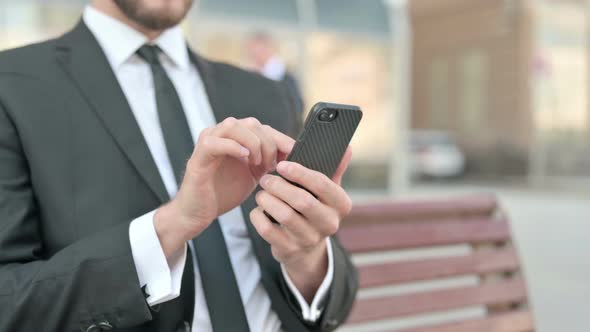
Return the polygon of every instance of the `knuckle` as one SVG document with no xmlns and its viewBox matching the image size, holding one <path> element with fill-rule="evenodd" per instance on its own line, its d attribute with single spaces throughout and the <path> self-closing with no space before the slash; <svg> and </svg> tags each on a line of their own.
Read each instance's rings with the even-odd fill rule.
<svg viewBox="0 0 590 332">
<path fill-rule="evenodd" d="M 200 139 L 200 144 L 201 148 L 208 150 L 212 148 L 213 146 L 213 138 L 210 136 L 205 136 Z"/>
<path fill-rule="evenodd" d="M 346 194 L 342 210 L 343 213 L 342 214 L 343 217 L 349 215 L 352 209 L 352 205 L 353 206 L 351 198 L 347 195 Z"/>
<path fill-rule="evenodd" d="M 299 164 L 295 163 L 291 165 L 290 164 L 291 170 L 291 175 L 296 181 L 300 182 L 304 181 L 307 177 L 304 167 Z"/>
<path fill-rule="evenodd" d="M 321 173 L 318 173 L 318 179 L 317 194 L 321 196 L 322 196 L 328 191 L 332 184 L 332 180 L 330 179 L 325 175 Z"/>
<path fill-rule="evenodd" d="M 334 218 L 326 222 L 326 229 L 327 235 L 333 235 L 337 233 L 339 229 L 339 220 L 336 218 Z"/>
<path fill-rule="evenodd" d="M 271 234 L 273 230 L 273 225 L 269 222 L 264 222 L 259 225 L 258 231 L 260 235 L 264 238 L 266 238 L 271 235 Z"/>
<path fill-rule="evenodd" d="M 209 127 L 205 128 L 201 131 L 201 136 L 206 136 L 211 134 L 213 130 L 213 128 Z"/>
<path fill-rule="evenodd" d="M 296 213 L 293 209 L 287 208 L 281 214 L 281 224 L 285 226 L 289 226 L 292 225 L 296 217 Z"/>
<path fill-rule="evenodd" d="M 264 190 L 263 192 L 262 190 L 255 194 L 255 201 L 259 204 L 257 205 L 262 205 L 262 204 L 264 200 Z"/>
<path fill-rule="evenodd" d="M 259 212 L 259 208 L 256 208 L 251 211 L 250 210 L 249 216 L 251 220 L 255 220 L 257 219 L 257 215 Z"/>
<path fill-rule="evenodd" d="M 314 207 L 316 200 L 314 197 L 307 193 L 306 193 L 300 197 L 297 201 L 296 199 L 296 207 L 299 212 L 308 211 Z"/>
<path fill-rule="evenodd" d="M 327 188 L 328 188 L 334 184 L 333 180 L 324 174 L 319 172 L 317 172 L 319 175 L 321 183 Z"/>
<path fill-rule="evenodd" d="M 199 141 L 201 141 L 210 136 L 211 133 L 211 129 L 209 128 L 204 128 L 199 135 L 198 140 Z"/>
<path fill-rule="evenodd" d="M 262 143 L 262 142 L 259 137 L 254 137 L 253 142 L 254 145 L 257 149 L 261 147 Z"/>
<path fill-rule="evenodd" d="M 267 175 L 268 178 L 266 180 L 265 189 L 274 189 L 275 183 L 276 185 L 276 180 L 274 176 L 270 175 Z"/>
<path fill-rule="evenodd" d="M 224 127 L 229 128 L 233 128 L 238 125 L 238 120 L 234 117 L 227 117 L 229 118 L 224 119 L 221 124 Z"/>
<path fill-rule="evenodd" d="M 260 124 L 261 124 L 259 120 L 253 117 L 249 117 L 243 120 L 249 125 L 252 126 L 260 126 Z"/>
<path fill-rule="evenodd" d="M 312 242 L 311 243 L 313 247 L 315 247 L 322 242 L 323 238 L 322 237 L 319 233 L 315 233 L 315 234 L 311 239 Z"/>
<path fill-rule="evenodd" d="M 303 247 L 306 248 L 311 248 L 315 247 L 320 243 L 321 239 L 321 237 L 319 233 L 315 232 L 312 234 L 311 234 L 305 238 L 302 244 Z"/>
</svg>

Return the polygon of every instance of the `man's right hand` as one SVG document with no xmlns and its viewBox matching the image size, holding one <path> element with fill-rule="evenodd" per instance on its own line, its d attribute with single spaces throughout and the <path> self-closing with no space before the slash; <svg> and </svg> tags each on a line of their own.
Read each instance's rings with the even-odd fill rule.
<svg viewBox="0 0 590 332">
<path fill-rule="evenodd" d="M 260 178 L 265 174 L 273 170 L 277 163 L 284 160 L 293 147 L 294 140 L 253 118 L 242 119 L 228 118 L 215 126 L 202 131 L 187 165 L 185 175 L 176 197 L 156 211 L 154 225 L 164 252 L 169 261 L 176 256 L 185 243 L 199 234 L 216 218 L 241 204 L 254 190 Z"/>
</svg>

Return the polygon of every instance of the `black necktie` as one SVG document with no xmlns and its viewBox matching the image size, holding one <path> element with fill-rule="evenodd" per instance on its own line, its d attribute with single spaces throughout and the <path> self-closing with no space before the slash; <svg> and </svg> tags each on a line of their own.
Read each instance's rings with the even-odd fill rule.
<svg viewBox="0 0 590 332">
<path fill-rule="evenodd" d="M 192 241 L 194 245 L 202 281 L 203 289 L 212 325 L 214 331 L 225 331 L 248 332 L 249 328 L 225 241 L 219 222 L 215 220 L 210 226 Z M 156 46 L 144 45 L 136 53 L 150 65 L 153 77 L 158 115 L 167 151 L 177 183 L 180 187 L 187 159 L 191 156 L 194 145 L 183 108 L 177 92 L 159 60 L 158 56 L 161 50 Z"/>
</svg>

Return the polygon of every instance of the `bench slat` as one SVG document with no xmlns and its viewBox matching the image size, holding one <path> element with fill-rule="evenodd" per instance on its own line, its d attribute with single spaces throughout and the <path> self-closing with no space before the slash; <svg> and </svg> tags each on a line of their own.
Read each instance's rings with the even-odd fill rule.
<svg viewBox="0 0 590 332">
<path fill-rule="evenodd" d="M 398 262 L 363 266 L 359 268 L 360 288 L 383 286 L 384 285 L 449 277 L 474 274 L 481 275 L 496 272 L 510 272 L 518 270 L 519 266 L 519 262 L 516 251 L 512 248 L 495 251 L 478 252 L 463 256 L 424 259 L 420 260 Z"/>
<path fill-rule="evenodd" d="M 506 282 L 490 284 L 432 291 L 380 298 L 357 300 L 347 323 L 356 323 L 389 318 L 456 309 L 472 306 L 502 303 L 518 303 L 526 299 L 525 283 L 520 277 Z"/>
<path fill-rule="evenodd" d="M 349 216 L 344 220 L 344 224 L 349 224 L 373 222 L 403 221 L 422 220 L 432 218 L 438 220 L 452 218 L 486 217 L 491 216 L 497 209 L 497 201 L 493 195 L 475 195 L 442 200 L 404 201 L 355 204 Z"/>
<path fill-rule="evenodd" d="M 510 239 L 509 225 L 505 220 L 487 219 L 475 219 L 473 220 L 442 222 L 420 223 L 411 224 L 401 223 L 358 225 L 343 228 L 337 233 L 345 248 L 352 253 L 413 248 L 456 244 L 469 243 L 478 243 L 502 241 Z"/>
<path fill-rule="evenodd" d="M 480 319 L 442 325 L 437 327 L 429 327 L 412 329 L 397 331 L 395 332 L 475 332 L 526 332 L 535 331 L 533 315 L 528 311 L 519 311 Z"/>
</svg>

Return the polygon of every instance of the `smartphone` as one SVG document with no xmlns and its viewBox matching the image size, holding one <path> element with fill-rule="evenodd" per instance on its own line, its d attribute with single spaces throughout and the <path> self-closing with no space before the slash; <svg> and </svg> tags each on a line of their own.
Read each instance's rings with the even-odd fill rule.
<svg viewBox="0 0 590 332">
<path fill-rule="evenodd" d="M 306 167 L 320 172 L 331 178 L 334 174 L 341 161 L 344 154 L 362 118 L 362 112 L 358 106 L 319 102 L 313 106 L 304 123 L 304 127 L 293 148 L 286 160 L 298 163 Z"/>
<path fill-rule="evenodd" d="M 358 106 L 319 102 L 313 106 L 304 123 L 303 129 L 298 137 L 294 146 L 291 152 L 285 160 L 298 163 L 307 168 L 321 172 L 330 178 L 332 178 L 339 165 L 348 146 L 362 118 L 362 112 Z M 266 216 L 270 218 L 273 223 L 278 223 L 269 214 L 265 212 Z M 292 183 L 304 189 L 300 184 Z"/>
</svg>

